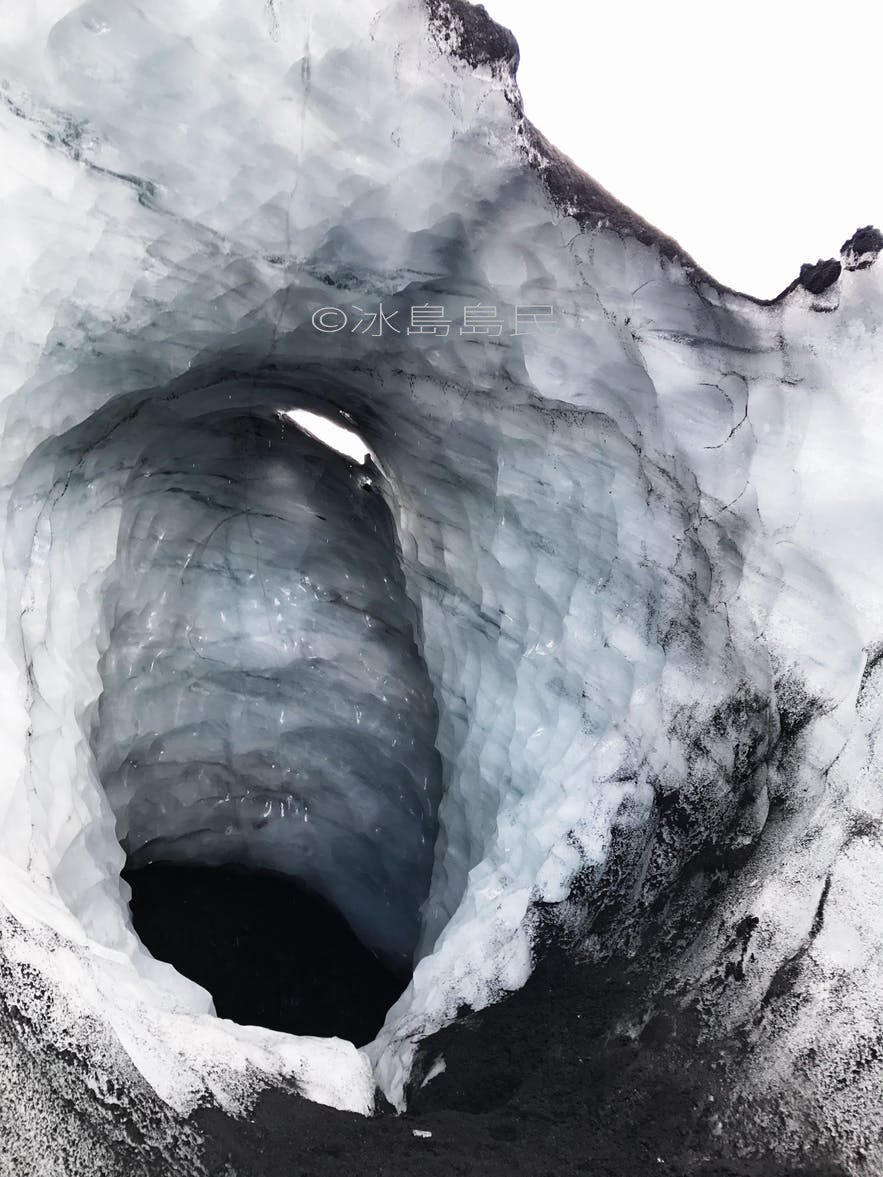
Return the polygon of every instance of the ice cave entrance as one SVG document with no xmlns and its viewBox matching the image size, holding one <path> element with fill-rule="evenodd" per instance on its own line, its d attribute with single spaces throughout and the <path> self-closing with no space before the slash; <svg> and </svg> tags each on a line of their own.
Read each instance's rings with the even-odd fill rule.
<svg viewBox="0 0 883 1177">
<path fill-rule="evenodd" d="M 88 553 L 89 586 L 58 659 L 86 665 L 89 646 L 97 655 L 98 677 L 79 674 L 87 693 L 77 706 L 125 857 L 134 926 L 146 948 L 210 990 L 220 1016 L 290 1032 L 370 1041 L 410 977 L 432 870 L 442 786 L 435 699 L 420 647 L 420 618 L 408 597 L 388 485 L 378 464 L 366 479 L 363 464 L 370 450 L 347 426 L 280 409 L 279 389 L 256 389 L 254 380 L 214 384 L 202 380 L 193 388 L 120 398 L 34 454 L 27 479 L 38 500 L 53 504 L 55 534 L 76 539 Z"/>
</svg>

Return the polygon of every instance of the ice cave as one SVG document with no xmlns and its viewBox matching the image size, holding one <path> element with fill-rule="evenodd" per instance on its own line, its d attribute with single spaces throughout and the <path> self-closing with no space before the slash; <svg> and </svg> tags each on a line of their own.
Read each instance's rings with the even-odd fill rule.
<svg viewBox="0 0 883 1177">
<path fill-rule="evenodd" d="M 883 1167 L 883 799 L 882 427 L 880 231 L 845 225 L 841 256 L 809 264 L 774 301 L 729 290 L 561 155 L 523 113 L 514 37 L 466 0 L 312 1 L 30 0 L 4 15 L 0 54 L 4 230 L 0 484 L 3 493 L 0 815 L 0 1172 L 6 1177 L 259 1177 L 263 1174 L 569 1173 L 869 1177 Z"/>
</svg>

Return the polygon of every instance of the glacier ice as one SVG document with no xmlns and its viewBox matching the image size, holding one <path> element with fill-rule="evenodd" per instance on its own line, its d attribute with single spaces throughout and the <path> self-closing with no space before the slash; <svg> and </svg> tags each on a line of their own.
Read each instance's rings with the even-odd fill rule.
<svg viewBox="0 0 883 1177">
<path fill-rule="evenodd" d="M 530 971 L 535 906 L 556 903 L 575 927 L 592 911 L 592 887 L 620 901 L 624 936 L 704 853 L 753 859 L 748 883 L 732 888 L 679 962 L 723 1028 L 748 1024 L 781 962 L 808 959 L 801 1006 L 756 1035 L 754 1085 L 866 1142 L 880 1121 L 873 1059 L 829 1106 L 837 1072 L 882 1027 L 865 994 L 879 990 L 878 824 L 880 460 L 878 235 L 862 229 L 835 263 L 768 305 L 719 287 L 671 243 L 583 176 L 522 117 L 513 40 L 463 3 L 236 4 L 32 1 L 9 14 L 0 51 L 4 170 L 2 437 L 4 638 L 0 874 L 6 986 L 46 1010 L 46 1033 L 74 1043 L 90 1075 L 136 1075 L 179 1113 L 207 1096 L 236 1109 L 262 1081 L 294 1079 L 310 1098 L 368 1114 L 376 1085 L 401 1108 L 417 1042 L 453 1018 L 523 984 Z M 293 1037 L 215 1019 L 206 993 L 145 952 L 131 929 L 119 872 L 126 855 L 251 863 L 294 872 L 325 892 L 378 952 L 414 960 L 413 979 L 371 1046 Z M 762 920 L 762 944 L 737 1000 L 704 991 L 732 927 L 750 910 Z M 370 466 L 332 455 L 285 415 L 316 412 L 364 437 Z M 448 333 L 407 332 L 414 307 L 444 307 Z M 500 333 L 460 331 L 474 307 L 492 308 Z M 810 1039 L 829 1061 L 810 1073 L 782 1062 L 803 1057 Z M 550 307 L 552 318 L 516 333 L 519 307 Z M 347 317 L 345 330 L 317 330 L 321 307 Z M 590 898 L 567 901 L 577 877 Z"/>
<path fill-rule="evenodd" d="M 329 460 L 321 447 L 269 411 L 263 419 L 252 395 L 246 408 L 217 412 L 217 388 L 200 408 L 188 396 L 153 413 L 152 402 L 114 404 L 112 421 L 90 424 L 86 442 L 67 440 L 75 465 L 90 502 L 113 502 L 119 549 L 101 590 L 101 692 L 93 722 L 96 765 L 132 868 L 154 859 L 240 863 L 291 872 L 335 903 L 371 947 L 406 962 L 416 945 L 418 911 L 429 885 L 440 777 L 435 739 L 436 712 L 428 679 L 419 658 L 381 484 Z M 72 502 L 78 490 L 69 481 L 65 497 Z M 96 444 L 96 427 L 111 439 Z M 97 521 L 100 513 L 72 505 Z"/>
</svg>

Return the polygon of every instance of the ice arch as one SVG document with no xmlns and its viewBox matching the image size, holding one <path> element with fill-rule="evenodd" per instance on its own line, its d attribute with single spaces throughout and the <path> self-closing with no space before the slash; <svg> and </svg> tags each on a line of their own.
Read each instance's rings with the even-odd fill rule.
<svg viewBox="0 0 883 1177">
<path fill-rule="evenodd" d="M 334 750 L 356 741 L 332 766 L 321 742 L 307 750 L 318 773 L 331 774 L 338 811 L 320 815 L 309 842 L 317 882 L 382 951 L 416 953 L 416 977 L 392 1018 L 393 1046 L 421 1002 L 486 1002 L 501 985 L 518 986 L 530 967 L 530 902 L 561 898 L 576 870 L 603 861 L 610 825 L 622 805 L 647 814 L 660 781 L 686 772 L 698 791 L 723 770 L 732 784 L 709 793 L 707 837 L 741 810 L 748 832 L 765 813 L 764 752 L 763 662 L 742 663 L 727 616 L 698 609 L 695 595 L 719 592 L 713 547 L 725 538 L 713 524 L 697 524 L 695 496 L 674 465 L 650 451 L 635 422 L 592 409 L 545 404 L 517 364 L 521 344 L 511 339 L 489 353 L 453 342 L 451 353 L 470 366 L 468 381 L 439 380 L 436 352 L 410 354 L 406 378 L 355 337 L 329 357 L 307 324 L 284 332 L 275 324 L 250 331 L 164 387 L 108 397 L 87 419 L 37 447 L 13 486 L 7 542 L 10 598 L 30 603 L 17 625 L 33 692 L 26 744 L 31 781 L 47 797 L 83 790 L 84 820 L 45 845 L 54 887 L 98 942 L 121 944 L 113 818 L 136 861 L 145 843 L 177 857 L 232 855 L 281 866 L 291 850 L 263 810 L 275 789 L 224 793 L 218 814 L 217 731 L 196 722 L 189 707 L 209 655 L 215 692 L 246 680 L 257 649 L 267 659 L 268 616 L 284 635 L 286 667 L 298 640 L 321 626 L 337 657 L 318 660 L 329 690 L 294 709 L 335 709 Z M 356 468 L 278 421 L 279 403 L 329 411 L 354 422 L 385 470 Z M 324 602 L 311 591 L 308 620 L 267 609 L 267 595 L 309 571 L 315 549 L 318 571 L 338 581 Z M 395 747 L 399 781 L 380 760 L 365 760 L 362 710 L 385 676 L 388 661 L 394 690 L 372 716 L 383 746 Z M 370 797 L 393 796 L 353 841 L 340 818 L 367 762 Z M 382 633 L 373 667 L 355 691 L 347 680 L 354 635 L 379 619 Z M 275 731 L 242 775 L 230 755 L 219 771 L 224 783 L 291 764 L 278 751 Z M 270 701 L 263 695 L 242 735 L 248 757 L 272 706 L 284 705 L 288 671 L 278 667 Z M 269 567 L 260 573 L 259 630 L 251 631 L 249 578 L 266 559 L 254 549 L 255 525 L 266 529 Z M 612 331 L 608 354 L 624 381 L 644 380 Z M 204 602 L 240 611 L 208 636 L 199 621 Z M 729 745 L 734 721 L 758 728 L 751 752 Z M 312 293 L 287 295 L 290 316 L 307 318 Z M 708 659 L 720 686 L 685 686 Z M 649 559 L 657 571 L 652 592 L 635 592 Z M 657 724 L 669 729 L 677 752 L 656 743 Z M 407 1029 L 404 1061 L 394 1061 L 393 1086 L 407 1074 Z M 334 600 L 351 575 L 357 582 L 349 600 Z M 714 726 L 698 753 L 693 732 Z M 292 506 L 278 521 L 280 495 Z M 693 719 L 678 718 L 690 697 Z M 213 817 L 199 813 L 209 794 Z"/>
<path fill-rule="evenodd" d="M 333 901 L 372 947 L 402 963 L 409 961 L 418 935 L 418 914 L 429 884 L 440 776 L 434 746 L 435 704 L 414 640 L 415 618 L 404 593 L 392 526 L 379 485 L 282 420 L 270 405 L 238 407 L 221 386 L 209 396 L 123 398 L 37 453 L 22 475 L 22 495 L 38 504 L 47 527 L 62 534 L 75 529 L 89 551 L 96 536 L 116 537 L 116 555 L 97 591 L 81 598 L 76 623 L 84 635 L 97 634 L 101 696 L 79 700 L 101 779 L 133 868 L 147 861 L 239 862 L 294 874 Z"/>
</svg>

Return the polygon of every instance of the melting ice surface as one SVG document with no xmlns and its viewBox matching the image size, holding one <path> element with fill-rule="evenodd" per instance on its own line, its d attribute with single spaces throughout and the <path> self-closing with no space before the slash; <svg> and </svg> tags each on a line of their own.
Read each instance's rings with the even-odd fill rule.
<svg viewBox="0 0 883 1177">
<path fill-rule="evenodd" d="M 294 1077 L 310 1098 L 369 1113 L 376 1081 L 400 1106 L 416 1043 L 467 1003 L 480 1008 L 529 976 L 533 903 L 564 901 L 575 876 L 600 877 L 616 830 L 629 832 L 634 876 L 652 899 L 705 844 L 752 845 L 782 798 L 825 796 L 823 818 L 758 880 L 754 902 L 768 920 L 771 970 L 812 914 L 825 873 L 841 862 L 830 911 L 865 912 L 863 845 L 842 868 L 836 831 L 876 803 L 866 790 L 878 705 L 854 708 L 867 650 L 883 631 L 879 594 L 880 406 L 874 378 L 881 293 L 878 267 L 854 268 L 817 296 L 799 287 L 772 308 L 720 289 L 653 234 L 548 195 L 542 153 L 519 122 L 511 61 L 450 55 L 420 4 L 176 4 L 66 6 L 37 0 L 10 16 L 2 50 L 5 219 L 2 352 L 5 636 L 0 890 L 8 967 L 41 976 L 59 999 L 42 1011 L 47 1034 L 67 1034 L 100 1071 L 134 1064 L 164 1100 L 184 1111 L 205 1095 L 239 1108 L 260 1077 Z M 296 873 L 326 894 L 379 952 L 414 961 L 413 979 L 372 1046 L 292 1037 L 214 1019 L 206 993 L 148 955 L 130 929 L 119 838 L 134 859 L 237 860 Z M 280 420 L 280 406 L 351 424 L 377 459 L 361 467 Z M 772 765 L 793 683 L 818 704 L 804 759 L 786 780 Z M 448 332 L 408 331 L 413 307 L 443 307 Z M 677 838 L 662 837 L 658 811 L 677 802 L 690 816 Z M 550 306 L 551 322 L 516 333 L 518 307 Z M 348 317 L 345 330 L 317 331 L 312 315 L 330 305 Z M 840 1051 L 853 1033 L 846 1004 L 826 1031 Z M 474 307 L 491 308 L 499 330 L 461 331 Z M 821 976 L 844 951 L 844 936 L 819 947 Z M 390 327 L 361 329 L 359 311 L 382 306 Z M 825 1022 L 826 980 L 814 997 Z"/>
</svg>

